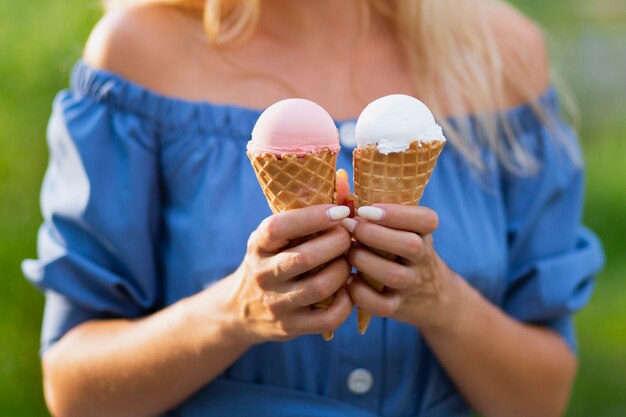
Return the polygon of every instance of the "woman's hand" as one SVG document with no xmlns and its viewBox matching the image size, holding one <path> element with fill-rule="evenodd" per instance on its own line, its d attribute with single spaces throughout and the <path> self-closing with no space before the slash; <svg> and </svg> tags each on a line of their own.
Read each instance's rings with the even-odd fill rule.
<svg viewBox="0 0 626 417">
<path fill-rule="evenodd" d="M 350 296 L 357 306 L 377 316 L 388 317 L 419 327 L 445 326 L 450 322 L 453 309 L 448 306 L 448 283 L 453 273 L 438 256 L 434 249 L 432 235 L 438 225 L 438 218 L 435 212 L 425 207 L 387 204 L 359 208 L 357 219 L 344 219 L 342 224 L 352 235 L 357 242 L 349 252 L 348 261 L 361 273 L 366 274 L 383 284 L 386 290 L 379 294 L 357 275 L 349 287 Z M 390 260 L 374 252 L 370 248 L 398 256 L 396 261 Z"/>
<path fill-rule="evenodd" d="M 344 256 L 351 246 L 351 237 L 339 223 L 350 214 L 347 207 L 328 205 L 322 205 L 283 212 L 266 218 L 250 237 L 245 258 L 238 270 L 227 279 L 231 288 L 229 305 L 234 312 L 237 330 L 252 344 L 268 341 L 282 341 L 306 334 L 317 334 L 337 329 L 347 318 L 354 306 L 344 287 L 352 269 Z M 337 296 L 329 309 L 312 309 L 312 305 L 333 295 Z M 317 236 L 294 247 L 289 247 L 292 240 L 313 235 Z M 323 268 L 311 275 L 302 275 L 321 266 Z"/>
</svg>

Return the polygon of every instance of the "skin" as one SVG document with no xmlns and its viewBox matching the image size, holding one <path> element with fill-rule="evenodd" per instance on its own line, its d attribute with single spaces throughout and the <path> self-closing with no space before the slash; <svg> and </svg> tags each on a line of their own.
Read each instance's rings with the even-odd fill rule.
<svg viewBox="0 0 626 417">
<path fill-rule="evenodd" d="M 143 319 L 92 320 L 75 327 L 43 355 L 44 386 L 47 404 L 55 417 L 92 416 L 155 416 L 177 405 L 217 376 L 251 346 L 267 341 L 279 341 L 335 329 L 343 323 L 355 304 L 375 315 L 389 317 L 418 327 L 465 399 L 485 417 L 559 416 L 565 407 L 575 372 L 576 360 L 562 339 L 550 330 L 515 321 L 489 302 L 446 266 L 433 248 L 431 235 L 437 226 L 437 214 L 423 207 L 380 206 L 385 212 L 380 222 L 357 217 L 356 222 L 332 220 L 328 214 L 329 206 L 318 206 L 271 216 L 250 236 L 247 252 L 238 270 L 205 290 Z M 354 54 L 359 35 L 357 1 L 317 1 L 267 0 L 257 31 L 248 42 L 219 52 L 206 41 L 198 16 L 160 6 L 144 6 L 107 14 L 95 28 L 85 48 L 84 60 L 91 65 L 112 71 L 159 93 L 190 100 L 204 100 L 261 108 L 294 94 L 316 101 L 338 119 L 357 116 L 366 103 L 383 95 L 400 92 L 416 95 L 408 69 L 388 23 L 374 15 L 366 47 Z M 548 63 L 540 32 L 522 16 L 507 9 L 493 9 L 493 19 L 508 76 L 522 77 L 530 91 L 540 94 L 548 85 Z M 537 71 L 515 74 L 516 63 L 506 60 L 513 45 L 522 45 L 537 65 Z M 378 295 L 357 277 L 346 284 L 351 264 L 383 282 L 388 290 Z M 337 292 L 337 299 L 328 310 L 311 310 L 307 306 Z M 289 239 L 319 231 L 321 235 L 297 247 L 285 250 Z M 365 245 L 399 255 L 400 262 L 386 261 L 367 249 Z M 312 277 L 296 282 L 294 276 L 330 261 L 324 269 Z M 505 87 L 507 102 L 512 106 L 525 101 L 513 88 Z M 255 74 L 238 68 L 255 68 Z"/>
</svg>

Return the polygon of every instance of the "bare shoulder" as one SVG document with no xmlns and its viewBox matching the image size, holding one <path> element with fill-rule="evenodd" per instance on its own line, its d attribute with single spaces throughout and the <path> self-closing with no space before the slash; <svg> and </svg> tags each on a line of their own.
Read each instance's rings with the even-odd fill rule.
<svg viewBox="0 0 626 417">
<path fill-rule="evenodd" d="M 516 105 L 527 101 L 528 96 L 536 97 L 543 93 L 548 87 L 550 83 L 550 64 L 543 32 L 536 23 L 511 6 L 505 5 L 500 5 L 493 8 L 489 15 L 498 46 L 501 52 L 505 82 L 505 92 L 508 105 Z"/>
<path fill-rule="evenodd" d="M 91 66 L 116 73 L 132 81 L 157 90 L 164 79 L 169 79 L 172 73 L 175 73 L 176 64 L 186 57 L 186 49 L 190 42 L 185 42 L 185 36 L 189 36 L 185 28 L 185 13 L 172 7 L 157 5 L 143 5 L 116 9 L 105 14 L 94 28 L 87 42 L 82 59 Z"/>
</svg>

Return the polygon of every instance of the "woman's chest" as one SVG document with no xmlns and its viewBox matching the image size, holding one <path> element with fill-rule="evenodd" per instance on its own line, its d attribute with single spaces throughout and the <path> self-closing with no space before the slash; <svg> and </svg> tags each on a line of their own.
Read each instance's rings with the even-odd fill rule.
<svg viewBox="0 0 626 417">
<path fill-rule="evenodd" d="M 257 109 L 263 109 L 280 100 L 290 97 L 306 98 L 319 104 L 337 119 L 353 118 L 359 115 L 367 103 L 382 96 L 395 93 L 415 94 L 413 76 L 406 64 L 402 48 L 392 36 L 369 43 L 367 48 L 346 47 L 342 50 L 335 50 L 333 55 L 329 54 L 329 48 L 294 48 L 258 34 L 236 48 L 214 48 L 204 44 L 190 48 L 184 60 L 194 65 L 174 66 L 160 78 L 159 84 L 153 87 L 158 92 L 188 100 L 218 103 L 234 103 L 238 106 Z"/>
</svg>

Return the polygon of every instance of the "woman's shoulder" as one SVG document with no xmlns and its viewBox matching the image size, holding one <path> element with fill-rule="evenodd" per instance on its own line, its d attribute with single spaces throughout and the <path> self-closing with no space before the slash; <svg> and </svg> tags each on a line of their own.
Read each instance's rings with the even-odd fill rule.
<svg viewBox="0 0 626 417">
<path fill-rule="evenodd" d="M 504 81 L 506 103 L 511 107 L 526 103 L 529 97 L 538 97 L 547 90 L 550 84 L 550 65 L 547 48 L 543 32 L 539 25 L 518 10 L 508 5 L 493 5 L 488 15 L 497 46 L 501 55 Z"/>
<path fill-rule="evenodd" d="M 168 64 L 168 55 L 175 52 L 167 46 L 176 41 L 174 32 L 169 28 L 173 25 L 167 21 L 172 18 L 173 9 L 161 6 L 139 6 L 116 9 L 106 13 L 95 26 L 90 35 L 84 50 L 83 59 L 86 63 L 93 67 L 114 72 L 126 78 L 133 79 L 155 73 Z M 152 71 L 147 71 L 146 65 L 152 66 Z"/>
<path fill-rule="evenodd" d="M 200 19 L 189 12 L 170 6 L 154 4 L 146 4 L 137 6 L 123 7 L 109 11 L 104 15 L 91 32 L 83 53 L 83 61 L 91 67 L 115 73 L 125 79 L 165 95 L 179 95 L 177 90 L 186 86 L 190 77 L 186 71 L 193 71 L 194 65 L 180 65 L 190 60 L 197 52 L 194 48 L 203 47 L 202 59 L 206 61 L 217 61 L 211 57 L 215 53 L 204 40 Z M 217 66 L 212 66 L 216 74 L 219 72 Z"/>
</svg>

